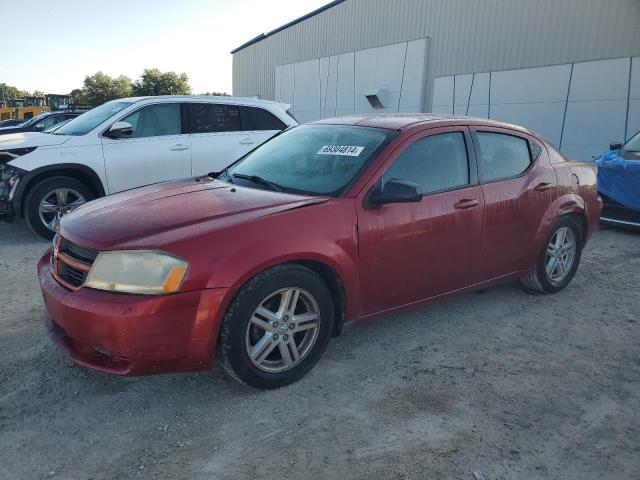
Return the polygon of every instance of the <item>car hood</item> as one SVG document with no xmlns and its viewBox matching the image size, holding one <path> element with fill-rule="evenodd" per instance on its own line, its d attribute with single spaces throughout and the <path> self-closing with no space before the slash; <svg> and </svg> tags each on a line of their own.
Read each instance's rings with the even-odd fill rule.
<svg viewBox="0 0 640 480">
<path fill-rule="evenodd" d="M 61 225 L 61 235 L 78 244 L 102 250 L 141 248 L 160 248 L 164 245 L 183 240 L 236 224 L 287 210 L 328 201 L 328 197 L 312 197 L 274 192 L 232 185 L 205 177 L 168 182 L 122 192 L 90 202 L 63 218 Z"/>
<path fill-rule="evenodd" d="M 38 147 L 59 145 L 64 143 L 71 137 L 66 135 L 55 135 L 36 132 L 23 132 L 11 134 L 0 135 L 0 150 L 5 150 L 19 148 Z"/>
</svg>

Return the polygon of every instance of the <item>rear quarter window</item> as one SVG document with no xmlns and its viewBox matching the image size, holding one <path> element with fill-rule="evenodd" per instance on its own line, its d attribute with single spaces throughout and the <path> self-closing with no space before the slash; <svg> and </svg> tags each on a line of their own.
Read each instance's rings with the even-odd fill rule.
<svg viewBox="0 0 640 480">
<path fill-rule="evenodd" d="M 272 113 L 262 108 L 245 106 L 241 108 L 242 121 L 244 130 L 254 131 L 275 130 L 279 131 L 285 129 L 286 125 Z"/>
</svg>

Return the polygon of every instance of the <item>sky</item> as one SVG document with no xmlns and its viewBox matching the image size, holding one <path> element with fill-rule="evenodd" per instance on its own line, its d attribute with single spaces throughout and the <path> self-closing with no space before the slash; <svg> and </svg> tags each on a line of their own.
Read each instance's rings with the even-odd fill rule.
<svg viewBox="0 0 640 480">
<path fill-rule="evenodd" d="M 64 94 L 81 87 L 85 76 L 101 71 L 112 76 L 125 75 L 135 80 L 146 67 L 188 74 L 193 93 L 222 92 L 232 93 L 232 57 L 230 51 L 260 34 L 272 30 L 329 2 L 324 0 L 57 0 L 0 0 L 0 17 L 2 21 L 0 53 L 0 81 L 23 90 Z"/>
</svg>

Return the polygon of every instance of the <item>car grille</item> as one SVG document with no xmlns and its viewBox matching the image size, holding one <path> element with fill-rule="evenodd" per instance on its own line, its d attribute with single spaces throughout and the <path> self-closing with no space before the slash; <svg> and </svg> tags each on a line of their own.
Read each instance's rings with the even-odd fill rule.
<svg viewBox="0 0 640 480">
<path fill-rule="evenodd" d="M 54 267 L 53 272 L 54 276 L 60 283 L 68 288 L 75 289 L 81 287 L 84 283 L 93 263 L 98 255 L 99 251 L 94 249 L 78 245 L 66 239 L 60 239 L 58 242 L 58 253 L 53 262 Z"/>
</svg>

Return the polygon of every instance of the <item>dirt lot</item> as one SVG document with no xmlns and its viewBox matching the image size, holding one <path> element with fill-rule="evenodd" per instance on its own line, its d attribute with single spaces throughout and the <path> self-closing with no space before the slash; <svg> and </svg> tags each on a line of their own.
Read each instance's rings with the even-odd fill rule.
<svg viewBox="0 0 640 480">
<path fill-rule="evenodd" d="M 357 326 L 328 346 L 327 353 L 309 376 L 289 388 L 266 392 L 240 387 L 218 371 L 137 378 L 121 378 L 88 371 L 70 363 L 47 339 L 41 321 L 42 305 L 35 273 L 36 260 L 48 245 L 20 225 L 0 225 L 0 479 L 117 479 L 136 478 L 179 479 L 292 478 L 471 479 L 473 470 L 481 470 L 488 479 L 640 479 L 640 235 L 612 230 L 599 231 L 587 248 L 575 281 L 563 292 L 554 296 L 529 296 L 513 283 Z"/>
</svg>

